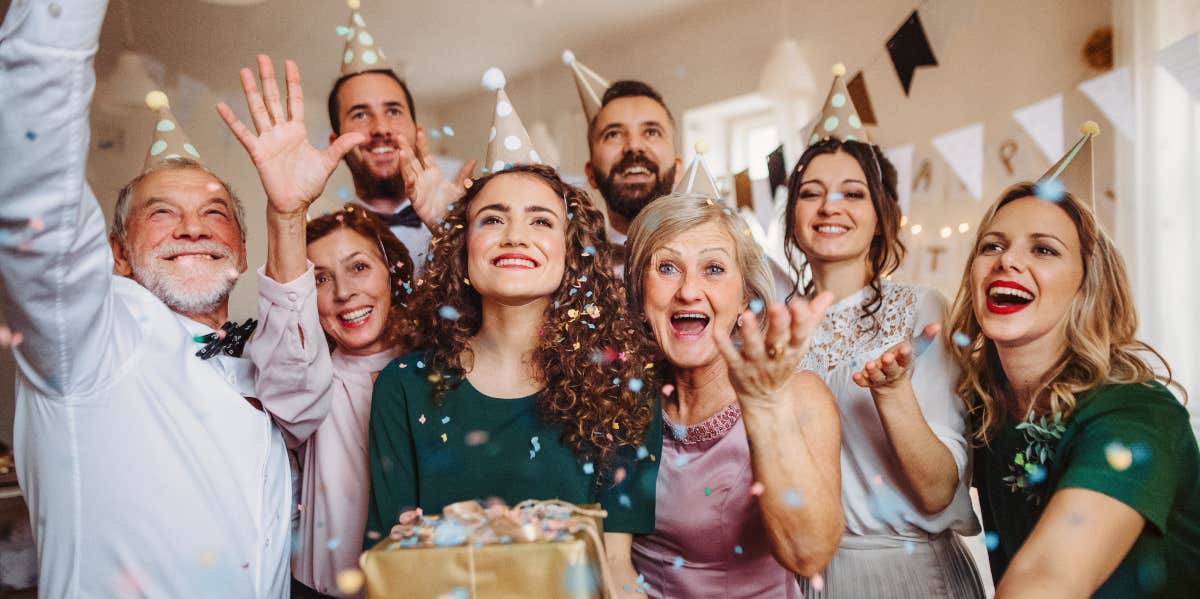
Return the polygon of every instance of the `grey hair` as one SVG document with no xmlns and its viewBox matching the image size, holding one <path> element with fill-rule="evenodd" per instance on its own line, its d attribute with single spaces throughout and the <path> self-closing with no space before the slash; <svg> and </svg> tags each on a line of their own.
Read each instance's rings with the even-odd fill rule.
<svg viewBox="0 0 1200 599">
<path fill-rule="evenodd" d="M 201 163 L 189 158 L 172 158 L 154 165 L 129 181 L 119 190 L 110 231 L 110 235 L 123 244 L 128 233 L 127 226 L 133 193 L 137 186 L 149 175 L 166 170 L 187 169 L 195 170 L 208 174 L 217 180 L 231 199 L 237 223 L 243 242 L 246 238 L 245 217 L 243 205 L 231 186 Z"/>
<path fill-rule="evenodd" d="M 627 242 L 628 258 L 625 271 L 627 299 L 631 315 L 641 314 L 643 310 L 644 292 L 643 277 L 655 252 L 669 241 L 707 223 L 718 223 L 733 240 L 738 265 L 743 277 L 744 295 L 747 300 L 757 299 L 767 304 L 774 301 L 774 284 L 761 247 L 752 237 L 746 224 L 732 207 L 723 201 L 692 193 L 673 193 L 654 200 L 644 207 L 630 225 Z M 764 318 L 759 325 L 766 325 Z"/>
</svg>

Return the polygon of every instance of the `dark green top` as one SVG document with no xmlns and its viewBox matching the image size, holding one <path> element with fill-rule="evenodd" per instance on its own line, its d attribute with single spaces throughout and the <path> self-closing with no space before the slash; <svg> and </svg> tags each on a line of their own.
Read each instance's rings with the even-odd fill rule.
<svg viewBox="0 0 1200 599">
<path fill-rule="evenodd" d="M 655 489 L 662 434 L 661 409 L 652 405 L 654 418 L 645 434 L 645 449 L 623 448 L 616 464 L 626 473 L 620 484 L 597 487 L 594 481 L 599 468 L 577 458 L 573 450 L 561 442 L 561 426 L 542 421 L 535 412 L 535 395 L 517 399 L 499 399 L 483 395 L 466 380 L 446 393 L 442 407 L 435 407 L 425 352 L 416 352 L 393 361 L 379 374 L 374 387 L 369 432 L 371 486 L 366 529 L 386 536 L 403 510 L 418 506 L 427 514 L 439 514 L 444 506 L 457 501 L 498 497 L 513 505 L 527 499 L 559 499 L 578 504 L 600 504 L 609 514 L 604 523 L 605 531 L 646 534 L 654 532 Z M 367 538 L 365 543 L 368 548 L 378 541 Z"/>
<path fill-rule="evenodd" d="M 999 582 L 1008 564 L 1031 532 L 1050 496 L 1059 489 L 1081 488 L 1103 493 L 1131 507 L 1145 518 L 1146 525 L 1130 551 L 1093 597 L 1108 598 L 1155 597 L 1196 597 L 1200 590 L 1200 456 L 1187 411 L 1163 385 L 1156 382 L 1145 384 L 1104 385 L 1077 396 L 1076 412 L 1064 422 L 1065 429 L 1047 453 L 1051 458 L 1044 477 L 1033 476 L 1030 490 L 1040 501 L 1028 500 L 1026 490 L 1012 491 L 1003 478 L 1013 474 L 1010 466 L 1017 452 L 1027 452 L 1027 436 L 1013 424 L 1006 425 L 976 459 L 976 484 L 979 490 L 985 529 L 997 535 L 999 543 L 989 554 L 994 579 Z"/>
</svg>

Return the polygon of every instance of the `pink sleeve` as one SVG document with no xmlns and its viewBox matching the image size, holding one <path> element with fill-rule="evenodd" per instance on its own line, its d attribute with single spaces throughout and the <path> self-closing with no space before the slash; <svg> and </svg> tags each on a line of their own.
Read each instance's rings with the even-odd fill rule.
<svg viewBox="0 0 1200 599">
<path fill-rule="evenodd" d="M 307 272 L 291 282 L 282 284 L 265 275 L 265 267 L 258 268 L 259 310 L 259 324 L 254 337 L 248 346 L 248 353 L 257 370 L 255 388 L 258 398 L 282 431 L 288 447 L 293 448 L 301 444 L 314 433 L 329 412 L 332 366 L 329 348 L 318 318 L 313 264 L 309 262 Z"/>
</svg>

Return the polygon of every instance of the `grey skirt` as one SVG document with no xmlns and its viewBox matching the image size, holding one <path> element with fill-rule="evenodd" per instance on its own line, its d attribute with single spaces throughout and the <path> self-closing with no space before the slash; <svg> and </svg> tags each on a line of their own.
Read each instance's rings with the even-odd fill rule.
<svg viewBox="0 0 1200 599">
<path fill-rule="evenodd" d="M 947 531 L 928 538 L 905 538 L 885 536 L 844 536 L 837 552 L 817 584 L 814 579 L 798 578 L 806 599 L 862 599 L 866 598 L 907 599 L 984 599 L 986 595 L 975 563 L 968 549 L 957 534 Z"/>
</svg>

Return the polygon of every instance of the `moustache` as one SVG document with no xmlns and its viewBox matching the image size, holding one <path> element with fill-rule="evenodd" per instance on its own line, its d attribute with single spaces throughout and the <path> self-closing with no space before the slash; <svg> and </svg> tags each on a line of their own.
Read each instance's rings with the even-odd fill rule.
<svg viewBox="0 0 1200 599">
<path fill-rule="evenodd" d="M 636 166 L 640 166 L 645 168 L 657 177 L 659 173 L 659 166 L 641 153 L 626 153 L 622 159 L 612 170 L 610 176 Z"/>
<path fill-rule="evenodd" d="M 176 255 L 188 253 L 203 253 L 210 254 L 218 260 L 229 259 L 232 254 L 231 249 L 220 243 L 209 241 L 199 241 L 195 242 L 167 242 L 153 249 L 150 256 L 155 259 L 161 259 Z"/>
</svg>

